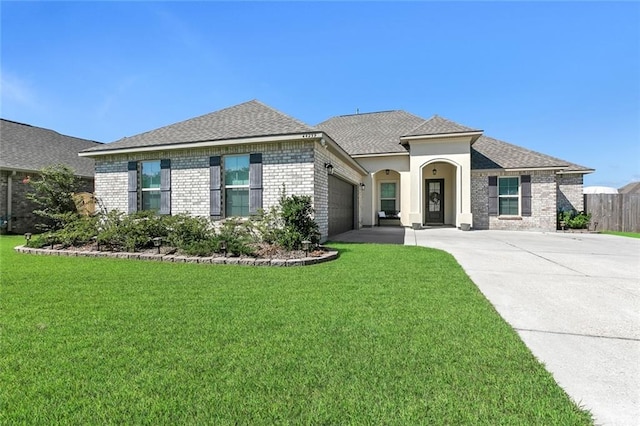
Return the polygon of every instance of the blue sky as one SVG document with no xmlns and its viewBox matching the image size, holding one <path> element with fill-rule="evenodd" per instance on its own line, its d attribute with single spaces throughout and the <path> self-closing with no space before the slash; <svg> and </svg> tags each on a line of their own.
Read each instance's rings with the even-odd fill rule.
<svg viewBox="0 0 640 426">
<path fill-rule="evenodd" d="M 585 178 L 585 185 L 621 186 L 640 177 L 640 3 L 629 2 L 234 2 L 1 2 L 1 117 L 79 137 L 109 142 L 256 98 L 312 126 L 334 115 L 401 109 L 429 119 L 435 113 L 467 126 L 483 129 L 486 135 L 596 169 Z"/>
</svg>

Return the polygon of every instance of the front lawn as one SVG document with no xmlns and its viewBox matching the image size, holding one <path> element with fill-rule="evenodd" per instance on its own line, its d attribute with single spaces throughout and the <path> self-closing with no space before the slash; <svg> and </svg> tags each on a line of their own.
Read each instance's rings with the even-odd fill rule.
<svg viewBox="0 0 640 426">
<path fill-rule="evenodd" d="M 289 268 L 159 263 L 117 259 L 38 256 L 14 253 L 12 247 L 23 242 L 22 237 L 0 237 L 0 266 L 2 285 L 0 297 L 0 424 L 488 424 L 591 424 L 590 415 L 577 408 L 485 299 L 451 256 L 441 251 L 405 246 L 350 244 L 332 244 L 342 253 L 339 260 L 319 265 Z"/>
<path fill-rule="evenodd" d="M 601 233 L 606 234 L 621 236 L 635 238 L 640 238 L 640 233 L 630 232 L 610 231 L 604 231 Z"/>
</svg>

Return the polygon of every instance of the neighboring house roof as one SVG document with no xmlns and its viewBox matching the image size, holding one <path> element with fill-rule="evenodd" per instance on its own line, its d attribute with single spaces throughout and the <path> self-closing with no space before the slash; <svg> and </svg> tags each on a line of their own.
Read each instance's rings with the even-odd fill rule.
<svg viewBox="0 0 640 426">
<path fill-rule="evenodd" d="M 80 151 L 102 145 L 101 143 L 84 139 L 63 135 L 52 130 L 12 121 L 0 118 L 0 168 L 3 169 L 36 172 L 44 167 L 62 163 L 72 168 L 78 176 L 89 177 L 94 177 L 94 160 L 89 158 L 82 158 L 77 155 Z"/>
<path fill-rule="evenodd" d="M 622 194 L 640 194 L 640 181 L 636 182 L 632 182 L 618 189 L 618 192 Z"/>
<path fill-rule="evenodd" d="M 594 170 L 550 156 L 486 136 L 482 136 L 471 147 L 471 170 L 494 169 L 556 168 L 568 172 L 583 172 L 588 173 Z"/>
<path fill-rule="evenodd" d="M 319 129 L 325 132 L 335 140 L 345 151 L 351 155 L 397 153 L 407 153 L 406 149 L 400 144 L 400 136 L 407 134 L 425 122 L 424 119 L 404 111 L 397 110 L 391 111 L 346 115 L 331 118 L 317 125 Z"/>
<path fill-rule="evenodd" d="M 436 115 L 433 116 L 433 117 L 427 120 L 407 134 L 401 136 L 412 136 L 435 135 L 456 133 L 477 132 L 481 132 L 481 130 L 470 128 Z"/>
<path fill-rule="evenodd" d="M 319 130 L 272 108 L 256 100 L 244 103 L 184 121 L 116 141 L 87 151 L 88 152 L 180 144 L 185 143 L 236 139 L 266 136 L 274 136 L 314 132 L 318 132 Z"/>
</svg>

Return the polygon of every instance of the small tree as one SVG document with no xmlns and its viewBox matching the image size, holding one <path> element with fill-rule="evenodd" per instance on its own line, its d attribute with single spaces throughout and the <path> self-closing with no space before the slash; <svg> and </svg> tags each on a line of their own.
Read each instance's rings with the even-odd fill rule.
<svg viewBox="0 0 640 426">
<path fill-rule="evenodd" d="M 72 169 L 65 165 L 59 164 L 42 168 L 38 178 L 30 180 L 32 191 L 27 194 L 27 198 L 35 203 L 39 208 L 34 210 L 34 214 L 42 218 L 43 222 L 36 225 L 37 228 L 43 230 L 57 230 L 63 228 L 65 224 L 78 218 L 78 216 L 72 194 L 79 191 L 80 187 L 80 180 L 75 175 Z"/>
</svg>

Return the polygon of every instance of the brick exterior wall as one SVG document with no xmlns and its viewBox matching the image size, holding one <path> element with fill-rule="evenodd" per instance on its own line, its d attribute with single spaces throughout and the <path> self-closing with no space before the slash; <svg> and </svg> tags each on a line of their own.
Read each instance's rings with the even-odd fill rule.
<svg viewBox="0 0 640 426">
<path fill-rule="evenodd" d="M 360 181 L 361 177 L 352 167 L 318 143 L 311 141 L 287 141 L 265 144 L 239 145 L 175 151 L 164 151 L 103 156 L 96 158 L 96 195 L 101 203 L 108 211 L 116 209 L 124 212 L 128 211 L 128 183 L 127 162 L 132 161 L 171 159 L 171 214 L 186 213 L 196 216 L 209 216 L 210 193 L 209 188 L 209 156 L 257 153 L 262 153 L 263 181 L 263 208 L 268 209 L 277 205 L 284 185 L 286 195 L 311 195 L 316 218 L 321 234 L 326 237 L 328 230 L 328 174 L 324 166 L 325 162 L 331 162 L 334 166 L 334 174 L 357 185 Z"/>
<path fill-rule="evenodd" d="M 327 236 L 329 229 L 329 204 L 328 197 L 329 191 L 328 187 L 329 183 L 328 170 L 324 167 L 325 163 L 331 163 L 333 166 L 333 175 L 341 178 L 355 185 L 358 197 L 356 209 L 358 210 L 362 200 L 362 191 L 360 191 L 358 186 L 362 179 L 361 175 L 348 164 L 319 144 L 316 144 L 314 155 L 315 159 L 314 166 L 314 197 L 316 209 L 315 214 L 315 219 L 318 224 L 320 232 L 322 236 Z M 357 229 L 361 228 L 361 218 L 359 210 L 358 217 Z"/>
<path fill-rule="evenodd" d="M 569 174 L 567 175 L 557 175 L 557 194 L 558 210 L 569 210 L 584 211 L 583 181 L 583 174 Z"/>
<path fill-rule="evenodd" d="M 114 155 L 96 158 L 96 195 L 107 210 L 119 210 L 124 212 L 128 211 L 128 183 L 127 162 L 132 161 L 141 161 L 167 159 L 171 159 L 171 210 L 172 214 L 187 213 L 196 216 L 209 216 L 210 195 L 209 188 L 209 157 L 255 153 L 262 153 L 263 177 L 263 208 L 267 209 L 277 204 L 284 184 L 288 195 L 294 194 L 314 196 L 313 175 L 314 171 L 313 142 L 307 141 L 293 141 L 267 144 L 252 144 L 174 151 L 163 151 Z"/>
<path fill-rule="evenodd" d="M 0 174 L 0 217 L 4 220 L 10 220 L 11 229 L 10 233 L 21 234 L 28 232 L 40 232 L 35 226 L 41 222 L 41 218 L 32 212 L 39 207 L 25 196 L 33 190 L 31 186 L 23 181 L 28 176 L 32 179 L 38 179 L 38 173 L 17 172 L 13 176 L 11 171 L 2 171 Z M 12 195 L 11 218 L 8 218 L 8 176 L 12 175 Z M 93 192 L 93 179 L 82 178 L 81 191 Z M 1 232 L 8 232 L 8 226 L 1 228 Z"/>
<path fill-rule="evenodd" d="M 473 228 L 478 229 L 556 231 L 556 174 L 551 171 L 529 172 L 505 172 L 501 173 L 473 171 L 471 180 L 472 198 Z M 488 176 L 517 176 L 531 174 L 532 215 L 513 218 L 488 215 Z"/>
</svg>

